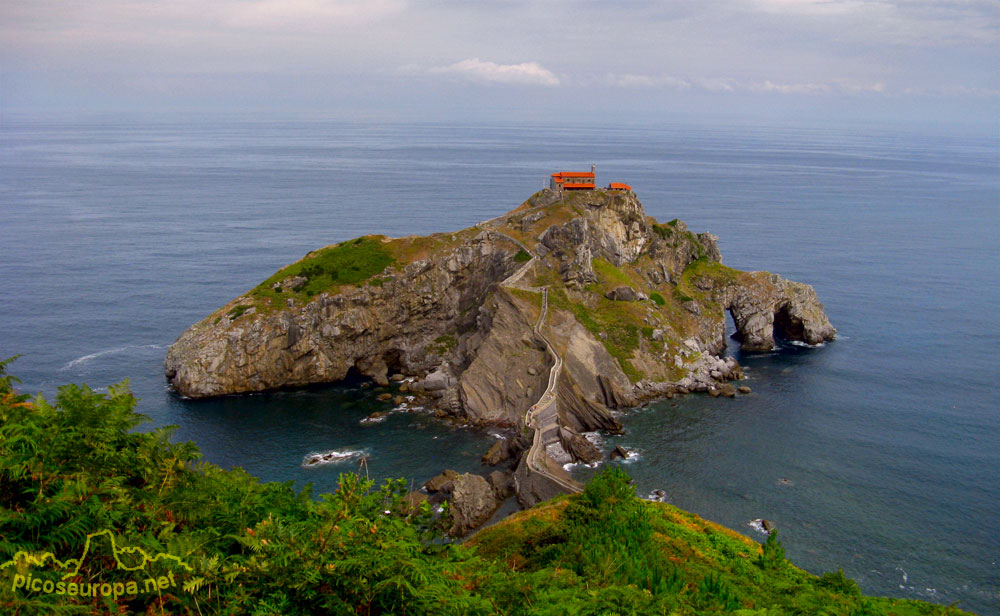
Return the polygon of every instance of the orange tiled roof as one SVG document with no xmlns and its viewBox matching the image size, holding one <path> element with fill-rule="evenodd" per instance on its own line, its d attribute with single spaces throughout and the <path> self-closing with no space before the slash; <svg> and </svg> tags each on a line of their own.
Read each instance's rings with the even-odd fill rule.
<svg viewBox="0 0 1000 616">
<path fill-rule="evenodd" d="M 628 190 L 629 191 L 632 189 L 631 186 L 624 183 L 617 182 L 613 182 L 609 184 L 609 188 L 612 189 Z"/>
<path fill-rule="evenodd" d="M 561 172 L 552 174 L 553 177 L 572 178 L 594 178 L 596 175 L 592 172 Z"/>
<path fill-rule="evenodd" d="M 562 187 L 568 189 L 583 188 L 595 188 L 595 185 L 592 183 L 564 183 Z"/>
</svg>

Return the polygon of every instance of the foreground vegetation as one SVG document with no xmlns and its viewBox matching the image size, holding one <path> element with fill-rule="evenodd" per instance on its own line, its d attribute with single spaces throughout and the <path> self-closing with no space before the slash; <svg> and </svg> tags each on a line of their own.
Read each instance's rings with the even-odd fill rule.
<svg viewBox="0 0 1000 616">
<path fill-rule="evenodd" d="M 590 482 L 583 494 L 553 500 L 484 531 L 465 544 L 453 543 L 440 533 L 447 520 L 436 521 L 426 504 L 416 510 L 407 504 L 404 481 L 389 481 L 379 487 L 355 474 L 342 475 L 337 493 L 314 498 L 308 489 L 296 491 L 290 483 L 262 483 L 240 470 L 226 471 L 198 460 L 200 454 L 192 443 L 170 443 L 170 429 L 132 432 L 143 420 L 125 383 L 101 393 L 74 384 L 61 388 L 55 403 L 18 394 L 0 361 L 0 614 L 82 613 L 211 614 L 735 614 L 746 615 L 813 614 L 874 615 L 959 614 L 959 610 L 918 602 L 866 597 L 840 572 L 815 577 L 788 564 L 775 534 L 763 546 L 669 505 L 641 501 L 622 471 L 610 469 Z M 89 596 L 45 590 L 58 582 L 92 590 Z"/>
</svg>

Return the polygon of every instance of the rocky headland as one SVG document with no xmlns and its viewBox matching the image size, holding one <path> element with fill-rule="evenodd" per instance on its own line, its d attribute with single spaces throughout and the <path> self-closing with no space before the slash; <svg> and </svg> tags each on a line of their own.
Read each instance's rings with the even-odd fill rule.
<svg viewBox="0 0 1000 616">
<path fill-rule="evenodd" d="M 680 220 L 659 223 L 647 215 L 633 192 L 596 190 L 562 193 L 545 189 L 505 215 L 459 232 L 397 238 L 366 236 L 311 252 L 185 331 L 167 351 L 165 375 L 181 396 L 204 397 L 340 381 L 355 372 L 385 386 L 393 378 L 406 380 L 405 390 L 440 415 L 475 424 L 508 427 L 510 436 L 485 453 L 484 462 L 510 467 L 487 478 L 452 477 L 431 491 L 465 495 L 455 503 L 457 534 L 483 523 L 511 489 L 524 506 L 579 488 L 561 467 L 567 461 L 592 461 L 601 454 L 581 434 L 593 430 L 619 431 L 622 427 L 612 412 L 653 398 L 698 391 L 733 397 L 742 372 L 734 358 L 718 356 L 725 348 L 726 310 L 733 316 L 742 350 L 771 351 L 777 336 L 814 345 L 834 338 L 836 333 L 812 287 L 766 272 L 742 272 L 723 265 L 714 235 L 690 232 Z"/>
</svg>

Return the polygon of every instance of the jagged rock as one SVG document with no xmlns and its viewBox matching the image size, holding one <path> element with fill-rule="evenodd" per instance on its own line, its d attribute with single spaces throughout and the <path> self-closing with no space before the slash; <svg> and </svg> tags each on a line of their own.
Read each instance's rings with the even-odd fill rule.
<svg viewBox="0 0 1000 616">
<path fill-rule="evenodd" d="M 274 288 L 280 288 L 282 291 L 295 290 L 307 283 L 308 279 L 302 276 L 292 276 L 278 283 L 275 283 Z"/>
<path fill-rule="evenodd" d="M 601 451 L 586 438 L 565 428 L 559 428 L 559 439 L 564 449 L 570 456 L 574 462 L 582 462 L 586 464 L 590 464 L 601 461 L 603 457 Z"/>
<path fill-rule="evenodd" d="M 761 519 L 761 526 L 767 533 L 771 533 L 775 528 L 774 523 L 769 520 L 765 519 Z"/>
<path fill-rule="evenodd" d="M 738 392 L 742 394 L 748 394 L 752 391 L 750 387 L 745 385 L 743 386 L 738 387 Z"/>
<path fill-rule="evenodd" d="M 432 493 L 442 491 L 450 491 L 446 489 L 459 475 L 456 471 L 448 469 L 424 483 L 423 486 L 428 492 Z"/>
<path fill-rule="evenodd" d="M 517 451 L 516 447 L 512 439 L 504 439 L 496 441 L 482 458 L 482 463 L 490 466 L 494 466 L 511 458 Z"/>
<path fill-rule="evenodd" d="M 386 393 L 382 393 L 377 396 L 377 400 L 382 401 L 391 401 L 393 397 L 391 393 L 385 392 Z"/>
<path fill-rule="evenodd" d="M 713 290 L 713 297 L 723 309 L 729 310 L 732 315 L 737 331 L 734 337 L 740 341 L 742 349 L 752 351 L 769 351 L 775 347 L 775 335 L 815 345 L 835 338 L 836 331 L 827 318 L 823 305 L 819 302 L 814 289 L 808 285 L 787 280 L 778 275 L 765 272 L 753 272 L 724 282 L 708 281 L 709 288 Z"/>
<path fill-rule="evenodd" d="M 453 523 L 449 531 L 451 535 L 462 536 L 487 521 L 500 504 L 490 483 L 481 476 L 468 473 L 456 477 L 453 481 L 453 488 L 451 496 Z"/>
<path fill-rule="evenodd" d="M 612 460 L 619 458 L 622 459 L 628 459 L 628 450 L 621 446 L 616 446 L 609 454 L 609 459 Z"/>
<path fill-rule="evenodd" d="M 513 476 L 511 472 L 493 471 L 488 475 L 487 480 L 494 492 L 495 496 L 499 499 L 505 499 L 513 494 Z"/>
<path fill-rule="evenodd" d="M 446 389 L 449 385 L 449 377 L 441 370 L 436 370 L 425 377 L 422 384 L 424 390 L 431 392 Z"/>
<path fill-rule="evenodd" d="M 406 378 L 403 374 L 399 373 L 397 373 L 392 375 L 391 380 L 397 382 L 401 382 Z"/>
<path fill-rule="evenodd" d="M 606 293 L 604 297 L 616 301 L 627 301 L 631 302 L 639 299 L 635 289 L 627 286 L 620 286 Z"/>
</svg>

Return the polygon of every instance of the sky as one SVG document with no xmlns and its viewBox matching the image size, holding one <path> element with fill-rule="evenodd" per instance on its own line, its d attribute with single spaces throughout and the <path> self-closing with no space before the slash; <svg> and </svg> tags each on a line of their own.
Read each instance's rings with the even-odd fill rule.
<svg viewBox="0 0 1000 616">
<path fill-rule="evenodd" d="M 679 0 L 662 2 L 405 0 L 0 0 L 0 106 L 9 111 L 126 111 L 322 112 L 357 117 L 445 120 L 629 121 L 701 113 L 876 119 L 897 117 L 928 122 L 972 120 L 996 125 L 1000 116 L 1000 0 Z"/>
</svg>

